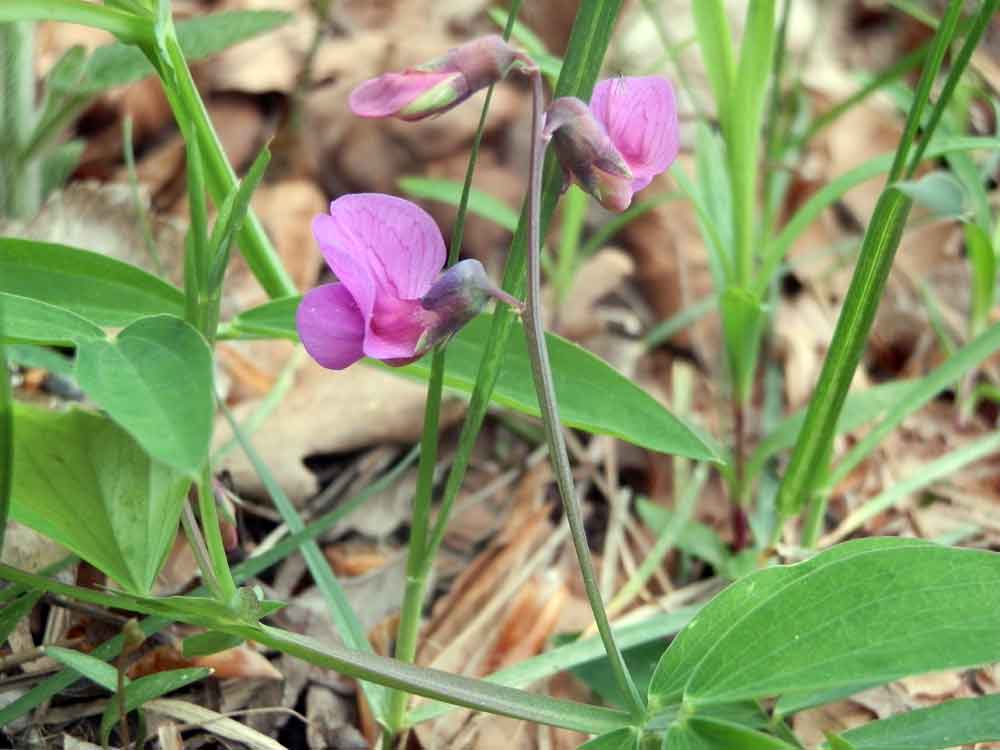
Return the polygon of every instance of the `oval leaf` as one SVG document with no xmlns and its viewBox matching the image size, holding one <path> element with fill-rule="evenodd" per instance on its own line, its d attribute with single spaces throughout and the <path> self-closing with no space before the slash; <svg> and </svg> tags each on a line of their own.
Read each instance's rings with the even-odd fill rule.
<svg viewBox="0 0 1000 750">
<path fill-rule="evenodd" d="M 195 329 L 181 319 L 170 316 L 155 316 L 140 320 L 124 329 L 114 340 L 86 341 L 79 346 L 76 369 L 78 382 L 91 398 L 132 434 L 151 456 L 191 476 L 196 475 L 206 459 L 212 430 L 214 408 L 212 355 L 207 343 Z"/>
<path fill-rule="evenodd" d="M 103 330 L 84 318 L 68 310 L 35 299 L 0 292 L 0 302 L 4 310 L 4 321 L 3 338 L 7 340 L 50 345 L 72 345 L 81 340 L 105 338 Z"/>
<path fill-rule="evenodd" d="M 682 699 L 691 706 L 727 703 L 796 691 L 829 689 L 866 682 L 885 682 L 912 674 L 978 665 L 1000 658 L 1000 586 L 1000 554 L 942 547 L 917 540 L 881 538 L 844 543 L 800 564 L 773 568 L 751 574 L 716 597 L 673 642 L 660 661 L 650 686 L 650 702 L 662 706 Z"/>
<path fill-rule="evenodd" d="M 186 495 L 187 481 L 165 466 L 151 461 L 141 447 L 121 428 L 105 417 L 78 410 L 54 412 L 14 403 L 14 412 L 17 437 L 15 441 L 11 517 L 46 535 L 79 555 L 132 592 L 147 593 L 174 539 L 182 504 Z"/>
<path fill-rule="evenodd" d="M 162 313 L 184 316 L 184 295 L 177 288 L 133 266 L 93 252 L 63 245 L 3 237 L 0 241 L 0 291 L 41 301 L 70 311 L 100 326 L 124 326 L 144 316 Z"/>
</svg>

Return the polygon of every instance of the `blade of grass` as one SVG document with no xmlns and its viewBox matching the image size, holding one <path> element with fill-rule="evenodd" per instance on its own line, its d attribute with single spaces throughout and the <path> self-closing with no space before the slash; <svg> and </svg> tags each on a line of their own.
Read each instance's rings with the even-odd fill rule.
<svg viewBox="0 0 1000 750">
<path fill-rule="evenodd" d="M 693 3 L 691 7 L 703 60 L 711 86 L 719 120 L 725 130 L 729 120 L 729 107 L 734 84 L 735 68 L 733 43 L 727 14 L 722 0 L 703 0 Z"/>
<path fill-rule="evenodd" d="M 402 191 L 413 198 L 432 200 L 460 207 L 466 184 L 452 180 L 414 176 L 399 177 L 397 183 Z M 512 232 L 516 230 L 518 215 L 504 203 L 492 195 L 481 190 L 470 187 L 466 210 L 487 219 Z M 477 135 L 473 143 L 474 150 L 481 141 L 481 134 L 477 129 Z"/>
<path fill-rule="evenodd" d="M 4 346 L 4 305 L 0 299 L 0 559 L 2 555 L 10 505 L 10 497 L 12 482 L 14 425 L 12 411 L 11 379 Z"/>
<path fill-rule="evenodd" d="M 815 543 L 825 508 L 823 498 L 814 498 L 815 489 L 829 459 L 834 428 L 851 380 L 858 364 L 881 297 L 912 201 L 890 185 L 904 172 L 910 146 L 917 131 L 930 89 L 953 35 L 962 4 L 960 0 L 952 0 L 936 35 L 933 49 L 917 90 L 917 98 L 908 118 L 907 125 L 889 175 L 890 186 L 883 191 L 865 237 L 861 252 L 803 428 L 778 494 L 778 507 L 785 518 L 798 512 L 808 501 L 811 505 L 803 540 L 807 547 Z M 979 10 L 987 19 L 996 8 L 997 0 L 987 0 Z M 922 155 L 923 147 L 933 135 L 933 130 L 928 129 L 914 159 Z M 963 68 L 953 67 L 949 79 L 961 76 Z M 939 100 L 938 107 L 943 107 L 945 101 Z"/>
<path fill-rule="evenodd" d="M 928 402 L 944 389 L 957 382 L 965 373 L 969 372 L 1000 349 L 1000 322 L 982 333 L 974 340 L 956 351 L 942 364 L 929 374 L 923 377 L 891 407 L 880 423 L 855 444 L 830 473 L 823 485 L 826 493 L 837 485 L 863 460 L 875 449 L 881 440 L 907 417 Z"/>
<path fill-rule="evenodd" d="M 152 41 L 152 23 L 147 19 L 134 14 L 80 0 L 47 0 L 43 3 L 32 0 L 5 0 L 0 5 L 0 23 L 19 21 L 58 21 L 78 24 L 104 30 L 116 35 L 124 41 L 147 42 Z"/>
<path fill-rule="evenodd" d="M 960 448 L 954 450 L 929 463 L 903 480 L 893 483 L 891 487 L 852 511 L 834 531 L 823 540 L 824 544 L 837 542 L 860 528 L 870 519 L 899 503 L 911 494 L 926 487 L 932 483 L 949 476 L 968 464 L 994 454 L 1000 447 L 1000 433 L 992 433 Z"/>
<path fill-rule="evenodd" d="M 433 353 L 426 397 L 417 485 L 414 500 L 406 568 L 406 582 L 395 646 L 395 657 L 404 662 L 414 663 L 427 583 L 438 547 L 431 543 L 431 509 L 438 450 L 440 411 L 443 391 L 447 346 L 438 346 Z M 464 234 L 464 226 L 472 192 L 472 182 L 494 89 L 492 84 L 488 89 L 481 113 L 458 203 L 446 265 L 453 265 L 458 261 Z M 408 694 L 401 690 L 393 690 L 387 697 L 384 745 L 390 745 L 403 722 Z M 514 0 L 504 31 L 504 38 L 509 40 L 522 0 Z M 451 505 L 444 505 L 439 514 L 438 524 L 446 523 Z"/>
<path fill-rule="evenodd" d="M 311 540 L 302 544 L 302 553 L 308 568 L 317 586 L 324 596 L 332 619 L 338 633 L 346 644 L 351 648 L 364 653 L 374 653 L 363 628 L 348 600 L 328 561 L 316 542 Z M 284 522 L 293 533 L 301 533 L 306 527 L 294 506 L 275 479 L 270 470 L 248 439 L 224 402 L 219 400 L 219 407 L 230 426 L 234 435 L 274 503 Z M 362 681 L 361 686 L 376 720 L 383 725 L 386 720 L 385 690 L 382 686 Z"/>
</svg>

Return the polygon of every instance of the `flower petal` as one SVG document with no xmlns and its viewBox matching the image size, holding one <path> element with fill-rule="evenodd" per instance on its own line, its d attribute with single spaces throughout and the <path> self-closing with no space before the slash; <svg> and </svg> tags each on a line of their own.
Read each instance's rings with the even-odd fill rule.
<svg viewBox="0 0 1000 750">
<path fill-rule="evenodd" d="M 344 284 L 335 283 L 320 286 L 306 293 L 296 313 L 296 324 L 300 338 L 308 353 L 322 366 L 331 369 L 344 369 L 363 357 L 363 344 L 366 328 L 364 319 L 354 299 Z"/>
<path fill-rule="evenodd" d="M 414 300 L 395 300 L 383 297 L 379 299 L 365 335 L 363 347 L 366 355 L 394 365 L 394 360 L 409 360 L 414 356 L 417 346 L 427 327 L 428 315 L 419 302 Z"/>
<path fill-rule="evenodd" d="M 332 203 L 329 216 L 321 215 L 314 220 L 313 229 L 318 243 L 332 269 L 350 289 L 364 312 L 364 305 L 351 281 L 343 277 L 335 264 L 340 262 L 333 256 L 343 253 L 365 270 L 374 283 L 377 296 L 403 300 L 418 299 L 426 293 L 444 264 L 446 256 L 445 246 L 438 227 L 428 213 L 411 202 L 389 195 L 365 193 L 342 196 Z"/>
<path fill-rule="evenodd" d="M 452 71 L 439 72 L 407 71 L 402 73 L 387 73 L 373 79 L 366 80 L 353 90 L 349 98 L 349 106 L 353 113 L 361 117 L 370 118 L 391 117 L 430 89 L 451 79 L 457 78 L 461 75 Z"/>
<path fill-rule="evenodd" d="M 648 185 L 652 178 L 666 170 L 676 157 L 679 149 L 679 129 L 675 97 L 672 85 L 664 78 L 652 76 L 648 77 L 629 77 L 605 80 L 595 86 L 589 108 L 604 126 L 613 142 L 628 164 L 634 176 L 633 190 L 637 191 Z"/>
</svg>

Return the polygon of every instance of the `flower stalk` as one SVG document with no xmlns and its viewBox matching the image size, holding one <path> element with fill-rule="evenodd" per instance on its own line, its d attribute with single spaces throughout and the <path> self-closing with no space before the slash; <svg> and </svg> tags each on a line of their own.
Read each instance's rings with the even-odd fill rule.
<svg viewBox="0 0 1000 750">
<path fill-rule="evenodd" d="M 615 679 L 633 718 L 640 719 L 645 711 L 644 702 L 630 674 L 614 638 L 603 603 L 590 552 L 559 416 L 551 368 L 545 343 L 541 302 L 540 226 L 541 172 L 544 152 L 543 123 L 544 96 L 541 74 L 536 71 L 532 76 L 532 142 L 529 169 L 529 236 L 527 266 L 527 295 L 523 319 L 533 376 L 553 468 L 589 603 Z"/>
</svg>

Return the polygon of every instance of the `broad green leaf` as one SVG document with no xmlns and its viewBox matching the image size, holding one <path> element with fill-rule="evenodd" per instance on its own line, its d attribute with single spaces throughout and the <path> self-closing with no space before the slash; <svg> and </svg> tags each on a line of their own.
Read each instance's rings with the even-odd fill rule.
<svg viewBox="0 0 1000 750">
<path fill-rule="evenodd" d="M 128 324 L 143 316 L 164 313 L 180 316 L 184 315 L 184 298 L 180 290 L 133 266 L 90 251 L 56 244 L 9 238 L 0 238 L 0 291 L 41 301 L 73 312 L 99 326 L 120 327 Z"/>
<path fill-rule="evenodd" d="M 129 591 L 141 593 L 148 591 L 173 541 L 187 485 L 176 472 L 152 460 L 128 434 L 109 419 L 80 410 L 54 412 L 15 403 L 14 411 L 17 439 L 14 446 L 12 517 L 57 541 L 111 577 Z"/>
<path fill-rule="evenodd" d="M 82 341 L 78 349 L 76 371 L 79 384 L 92 399 L 130 432 L 152 457 L 190 476 L 196 476 L 207 458 L 213 423 L 214 407 L 212 356 L 208 345 L 197 331 L 181 319 L 164 315 L 141 319 L 127 327 L 112 340 Z"/>
<path fill-rule="evenodd" d="M 893 538 L 873 538 L 841 544 L 797 565 L 770 568 L 745 577 L 714 598 L 672 643 L 658 665 L 650 689 L 650 703 L 661 708 L 681 700 L 693 707 L 760 698 L 793 691 L 821 690 L 870 682 L 885 682 L 912 674 L 980 665 L 1000 658 L 1000 589 L 995 585 L 1000 572 L 1000 555 L 990 552 L 942 547 L 922 541 Z"/>
<path fill-rule="evenodd" d="M 640 733 L 634 728 L 628 726 L 609 733 L 601 735 L 581 745 L 578 750 L 639 750 Z"/>
<path fill-rule="evenodd" d="M 54 646 L 49 646 L 45 648 L 46 655 L 73 669 L 82 675 L 113 693 L 117 691 L 118 672 L 113 665 L 82 652 Z"/>
<path fill-rule="evenodd" d="M 243 638 L 213 631 L 208 631 L 185 638 L 182 644 L 182 653 L 187 658 L 210 655 L 236 647 L 243 643 Z"/>
<path fill-rule="evenodd" d="M 459 204 L 463 186 L 461 182 L 439 178 L 430 178 L 415 176 L 405 176 L 398 179 L 398 185 L 402 191 L 413 198 L 432 200 L 455 206 Z M 512 232 L 516 230 L 518 221 L 517 213 L 497 198 L 479 189 L 470 188 L 468 211 L 487 219 Z"/>
<path fill-rule="evenodd" d="M 549 332 L 546 337 L 550 353 L 562 420 L 568 425 L 591 433 L 608 434 L 650 449 L 704 460 L 719 461 L 718 452 L 709 439 L 670 413 L 657 401 L 594 354 Z M 507 342 L 501 375 L 491 398 L 495 403 L 535 417 L 539 414 L 523 332 L 517 328 Z M 445 375 L 445 386 L 469 394 L 474 386 L 484 345 L 494 316 L 480 315 L 460 331 L 449 343 Z M 276 300 L 242 314 L 221 328 L 222 335 L 296 337 L 294 315 L 300 297 Z M 420 379 L 429 377 L 431 356 L 403 368 L 391 368 L 394 372 Z M 603 394 L 601 399 L 592 398 L 595 391 Z"/>
<path fill-rule="evenodd" d="M 185 668 L 155 673 L 141 677 L 126 685 L 124 692 L 126 713 L 133 711 L 149 701 L 180 689 L 211 675 L 213 670 L 206 668 Z M 114 726 L 120 719 L 120 705 L 117 699 L 108 702 L 102 717 L 99 734 L 102 744 L 107 744 Z"/>
<path fill-rule="evenodd" d="M 31 298 L 0 292 L 0 303 L 4 308 L 4 323 L 3 336 L 5 340 L 52 345 L 75 345 L 77 342 L 104 338 L 103 330 L 84 318 L 68 310 Z"/>
<path fill-rule="evenodd" d="M 720 749 L 727 748 L 740 748 L 740 750 L 794 750 L 794 746 L 774 736 L 750 728 L 739 723 L 728 721 L 714 717 L 704 717 L 696 715 L 688 719 L 686 723 L 688 729 L 702 740 L 707 747 Z"/>
<path fill-rule="evenodd" d="M 866 724 L 843 733 L 843 738 L 858 750 L 933 750 L 1000 740 L 1000 695 L 993 694 L 975 698 L 951 700 L 926 708 L 913 710 Z"/>
<path fill-rule="evenodd" d="M 900 182 L 896 184 L 896 188 L 927 209 L 938 218 L 949 219 L 961 219 L 969 214 L 969 202 L 967 193 L 962 183 L 951 174 L 943 171 L 934 171 L 916 180 Z"/>
<path fill-rule="evenodd" d="M 186 59 L 197 60 L 222 51 L 230 46 L 277 28 L 290 20 L 292 14 L 276 11 L 263 10 L 259 11 L 232 11 L 197 17 L 176 22 L 175 28 Z M 114 43 L 97 48 L 88 60 L 83 79 L 78 85 L 77 93 L 93 96 L 107 89 L 131 83 L 154 73 L 152 67 L 137 47 L 120 43 Z"/>
</svg>

